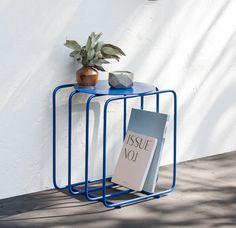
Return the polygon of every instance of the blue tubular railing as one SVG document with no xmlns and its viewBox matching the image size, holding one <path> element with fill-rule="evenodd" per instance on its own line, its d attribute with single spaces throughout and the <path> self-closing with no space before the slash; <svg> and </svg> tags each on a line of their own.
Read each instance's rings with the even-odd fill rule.
<svg viewBox="0 0 236 228">
<path fill-rule="evenodd" d="M 144 97 L 145 96 L 141 95 L 140 100 L 140 109 L 144 110 L 143 109 L 144 107 Z"/>
<path fill-rule="evenodd" d="M 160 105 L 159 93 L 156 93 L 156 111 L 158 114 Z M 157 92 L 158 91 L 159 91 L 157 87 L 155 88 Z"/>
<path fill-rule="evenodd" d="M 123 116 L 123 141 L 125 138 L 126 134 L 126 130 L 127 122 L 126 124 L 127 112 L 127 101 L 125 97 L 127 96 L 125 94 L 124 96 L 124 101 Z"/>
<path fill-rule="evenodd" d="M 93 98 L 94 98 L 99 95 L 91 95 L 88 99 L 86 103 L 86 125 L 85 142 L 85 197 L 89 200 L 97 200 L 96 197 L 92 197 L 94 196 L 88 193 L 92 190 L 89 189 L 89 181 L 88 176 L 89 176 L 88 172 L 89 166 L 89 116 L 90 104 Z M 96 190 L 100 190 L 102 188 L 100 187 L 96 187 Z M 108 187 L 112 187 L 114 185 L 111 185 Z"/>
<path fill-rule="evenodd" d="M 73 84 L 65 84 L 60 86 L 59 86 L 54 89 L 52 96 L 53 115 L 52 117 L 53 127 L 52 125 L 53 131 L 53 184 L 55 188 L 59 190 L 64 189 L 68 186 L 61 187 L 57 184 L 56 171 L 56 96 L 58 91 L 65 88 L 72 87 L 75 85 Z"/>
<path fill-rule="evenodd" d="M 53 92 L 53 162 L 53 183 L 56 189 L 60 190 L 63 189 L 68 188 L 68 190 L 72 195 L 76 195 L 83 194 L 87 199 L 92 201 L 94 200 L 103 202 L 104 205 L 109 208 L 116 207 L 121 207 L 125 205 L 134 203 L 138 202 L 155 197 L 159 197 L 167 194 L 173 191 L 175 187 L 176 183 L 176 155 L 177 145 L 176 141 L 177 137 L 177 98 L 176 93 L 172 90 L 167 90 L 159 91 L 156 87 L 155 90 L 157 91 L 135 95 L 124 95 L 122 96 L 109 98 L 105 103 L 104 108 L 103 139 L 103 157 L 102 178 L 94 179 L 89 181 L 89 112 L 90 106 L 92 99 L 98 96 L 103 96 L 98 94 L 89 96 L 86 105 L 86 121 L 85 144 L 85 181 L 80 182 L 76 183 L 72 183 L 72 169 L 71 165 L 72 161 L 71 155 L 72 137 L 72 101 L 74 95 L 80 92 L 79 90 L 72 91 L 69 97 L 68 104 L 68 176 L 68 185 L 61 187 L 57 184 L 56 167 L 57 158 L 56 153 L 56 96 L 58 91 L 62 89 L 75 86 L 73 84 L 67 84 L 56 87 Z M 174 118 L 173 125 L 174 123 L 173 134 L 173 177 L 172 184 L 170 188 L 161 192 L 153 193 L 141 192 L 147 195 L 143 196 L 138 196 L 135 198 L 129 199 L 121 202 L 115 203 L 107 199 L 108 198 L 117 196 L 129 193 L 133 191 L 132 189 L 121 190 L 117 192 L 107 194 L 106 192 L 107 188 L 111 188 L 119 185 L 112 183 L 107 184 L 106 182 L 111 180 L 111 177 L 106 177 L 106 150 L 107 120 L 107 111 L 109 103 L 116 100 L 124 100 L 123 107 L 124 105 L 123 114 L 123 138 L 125 138 L 127 121 L 126 123 L 127 105 L 127 100 L 130 99 L 140 97 L 140 108 L 144 110 L 144 97 L 149 96 L 156 95 L 156 112 L 159 112 L 159 108 L 160 104 L 159 95 L 165 93 L 170 93 L 173 95 L 174 103 Z M 89 186 L 90 183 L 95 183 L 97 182 L 102 183 L 102 186 Z M 98 190 L 102 190 L 102 194 L 98 196 L 91 192 L 93 192 Z M 80 185 L 84 185 L 84 189 L 76 189 L 76 187 L 82 186 Z"/>
<path fill-rule="evenodd" d="M 106 198 L 112 196 L 116 196 L 112 194 L 107 195 L 106 192 L 106 140 L 107 118 L 107 112 L 108 104 L 113 101 L 117 100 L 121 100 L 125 98 L 123 97 L 119 97 L 111 98 L 107 100 L 104 106 L 104 116 L 103 137 L 103 180 L 102 182 L 103 186 L 102 190 L 103 192 L 102 196 L 103 204 L 107 207 L 120 207 L 124 205 L 133 203 L 141 201 L 147 199 L 164 195 L 174 190 L 176 183 L 176 152 L 177 124 L 177 97 L 175 91 L 171 90 L 164 90 L 162 91 L 158 91 L 145 94 L 141 94 L 141 98 L 146 96 L 157 95 L 156 98 L 157 96 L 158 101 L 156 102 L 157 106 L 156 110 L 159 111 L 159 98 L 159 94 L 167 93 L 171 93 L 173 95 L 174 103 L 174 123 L 173 142 L 174 140 L 173 147 L 173 177 L 172 186 L 167 190 L 156 193 L 153 193 L 145 196 L 141 196 L 133 199 L 126 200 L 122 202 L 116 203 L 112 203 L 110 200 L 109 203 L 108 203 Z M 140 95 L 134 95 L 130 96 L 126 96 L 125 99 L 130 99 L 140 97 Z"/>
<path fill-rule="evenodd" d="M 81 194 L 81 192 L 80 190 L 76 191 L 73 187 L 72 189 L 72 178 L 71 171 L 72 173 L 71 163 L 72 163 L 71 159 L 72 155 L 71 157 L 72 151 L 71 153 L 72 142 L 71 144 L 72 138 L 72 102 L 73 96 L 79 92 L 78 90 L 74 90 L 70 95 L 69 97 L 68 104 L 69 104 L 68 107 L 68 189 L 71 194 L 76 195 Z"/>
</svg>

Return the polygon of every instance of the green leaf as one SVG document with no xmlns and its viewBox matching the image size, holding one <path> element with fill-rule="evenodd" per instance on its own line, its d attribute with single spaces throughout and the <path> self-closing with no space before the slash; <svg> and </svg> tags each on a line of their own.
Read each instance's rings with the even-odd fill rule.
<svg viewBox="0 0 236 228">
<path fill-rule="evenodd" d="M 87 40 L 86 47 L 86 48 L 87 53 L 91 48 L 92 43 L 92 39 L 90 35 Z"/>
<path fill-rule="evenodd" d="M 75 50 L 80 50 L 81 48 L 81 46 L 74 40 L 66 40 L 66 43 L 64 45 L 69 48 Z"/>
<path fill-rule="evenodd" d="M 95 47 L 96 43 L 96 36 L 94 32 L 93 33 L 92 32 L 90 36 L 91 38 L 91 48 L 93 49 Z"/>
<path fill-rule="evenodd" d="M 84 66 L 88 66 L 89 62 L 89 60 L 87 58 L 87 51 L 83 49 L 82 49 L 81 53 L 82 59 L 82 63 Z"/>
<path fill-rule="evenodd" d="M 102 51 L 97 51 L 95 54 L 95 59 L 102 59 L 103 57 L 103 56 L 101 52 Z"/>
<path fill-rule="evenodd" d="M 96 46 L 97 40 L 96 39 L 97 35 L 93 32 L 89 35 L 86 45 L 86 50 L 88 51 L 92 49 Z"/>
<path fill-rule="evenodd" d="M 102 64 L 109 64 L 110 62 L 104 59 L 99 59 L 98 61 Z"/>
<path fill-rule="evenodd" d="M 94 49 L 92 49 L 88 51 L 87 54 L 87 58 L 88 60 L 92 60 L 95 54 L 95 53 Z"/>
<path fill-rule="evenodd" d="M 96 37 L 96 36 L 95 32 L 93 32 L 89 35 L 94 38 Z"/>
<path fill-rule="evenodd" d="M 86 45 L 81 47 L 76 41 L 72 40 L 66 40 L 65 46 L 69 47 L 70 48 L 74 50 L 70 53 L 71 58 L 72 57 L 79 62 L 80 62 L 85 66 L 90 66 L 102 71 L 105 71 L 103 67 L 102 68 L 102 64 L 106 64 L 111 63 L 105 59 L 116 59 L 118 62 L 121 56 L 126 54 L 118 47 L 114 45 L 110 44 L 105 44 L 102 42 L 97 40 L 102 36 L 102 33 L 98 33 L 92 32 L 89 36 L 87 40 Z"/>
<path fill-rule="evenodd" d="M 85 48 L 84 47 L 80 50 L 82 51 L 80 52 L 82 57 L 85 58 L 87 58 L 87 52 Z"/>
<path fill-rule="evenodd" d="M 120 57 L 116 55 L 114 55 L 108 54 L 110 55 L 103 53 L 102 54 L 104 59 L 117 59 L 115 60 L 119 61 Z"/>
<path fill-rule="evenodd" d="M 102 47 L 101 51 L 106 54 L 111 55 L 124 55 L 125 57 L 125 53 L 118 47 L 114 45 L 110 44 L 104 44 Z"/>
<path fill-rule="evenodd" d="M 82 60 L 82 65 L 85 66 L 89 66 L 89 62 L 87 60 L 83 59 Z"/>
<path fill-rule="evenodd" d="M 76 61 L 80 62 L 82 58 L 81 54 L 79 53 L 75 55 L 74 58 Z"/>
<path fill-rule="evenodd" d="M 93 31 L 90 35 L 93 41 L 94 39 L 94 42 L 97 42 L 98 40 L 102 35 L 102 33 L 97 34 L 94 32 Z"/>
<path fill-rule="evenodd" d="M 101 71 L 105 71 L 105 70 L 102 66 L 98 65 L 95 65 L 94 68 L 96 68 L 96 69 Z"/>
<path fill-rule="evenodd" d="M 96 60 L 96 59 L 91 62 L 95 65 L 109 64 L 110 62 L 104 59 L 100 59 Z"/>
<path fill-rule="evenodd" d="M 102 35 L 102 33 L 98 33 L 100 34 L 95 35 L 95 40 L 98 41 L 98 40 Z"/>
<path fill-rule="evenodd" d="M 104 44 L 102 41 L 101 41 L 97 42 L 97 43 L 95 47 L 96 52 L 101 51 L 101 49 Z"/>
<path fill-rule="evenodd" d="M 75 57 L 75 55 L 76 55 L 81 52 L 77 50 L 75 50 L 71 52 L 69 56 L 71 57 Z"/>
</svg>

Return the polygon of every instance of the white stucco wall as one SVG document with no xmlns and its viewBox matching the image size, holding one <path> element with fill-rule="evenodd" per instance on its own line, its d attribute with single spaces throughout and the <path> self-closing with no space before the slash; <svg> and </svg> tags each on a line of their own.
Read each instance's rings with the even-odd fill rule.
<svg viewBox="0 0 236 228">
<path fill-rule="evenodd" d="M 51 95 L 53 88 L 60 84 L 74 82 L 77 65 L 68 57 L 69 51 L 63 45 L 66 38 L 84 42 L 91 31 L 104 32 L 103 39 L 121 46 L 127 55 L 120 63 L 113 62 L 105 69 L 110 70 L 130 70 L 134 72 L 136 80 L 157 85 L 161 89 L 173 89 L 177 91 L 179 116 L 178 131 L 178 161 L 182 161 L 235 150 L 236 120 L 236 1 L 220 0 L 211 1 L 199 0 L 160 0 L 156 1 L 138 0 L 49 0 L 34 1 L 28 0 L 0 0 L 0 156 L 0 177 L 1 183 L 0 198 L 4 198 L 36 191 L 52 188 L 52 140 Z M 73 137 L 77 141 L 73 146 L 74 169 L 73 180 L 83 179 L 84 117 L 84 109 L 85 95 L 81 95 L 75 99 Z M 100 113 L 104 99 L 98 99 L 92 104 L 91 119 L 91 137 L 93 141 L 91 155 L 91 176 L 98 176 L 101 169 L 101 124 L 98 124 L 101 117 Z M 64 184 L 66 177 L 66 166 L 67 126 L 66 119 L 68 90 L 59 95 L 58 121 L 60 134 L 58 138 L 59 168 L 59 183 Z M 119 151 L 122 130 L 118 121 L 122 117 L 117 110 L 122 110 L 121 104 L 117 103 L 109 108 L 110 115 L 109 148 L 109 172 L 112 172 L 113 163 Z M 171 163 L 171 143 L 167 141 L 162 164 Z M 172 109 L 170 99 L 162 99 L 162 111 L 167 112 Z M 101 73 L 100 78 L 105 79 L 108 73 Z M 171 140 L 170 125 L 167 138 Z M 152 101 L 146 104 L 150 110 Z"/>
</svg>

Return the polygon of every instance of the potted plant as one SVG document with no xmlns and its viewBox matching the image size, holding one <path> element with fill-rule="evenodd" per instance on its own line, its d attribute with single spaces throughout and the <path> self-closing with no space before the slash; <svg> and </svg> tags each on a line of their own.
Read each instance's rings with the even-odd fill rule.
<svg viewBox="0 0 236 228">
<path fill-rule="evenodd" d="M 110 44 L 106 44 L 99 40 L 102 34 L 103 33 L 95 34 L 93 31 L 88 37 L 86 45 L 82 46 L 75 40 L 66 40 L 65 46 L 73 50 L 69 55 L 74 58 L 77 62 L 82 64 L 82 68 L 79 69 L 76 73 L 76 80 L 81 87 L 94 87 L 98 79 L 98 70 L 105 71 L 102 65 L 110 63 L 107 59 L 114 59 L 118 61 L 122 55 L 124 56 L 125 54 L 120 48 L 114 45 Z"/>
</svg>

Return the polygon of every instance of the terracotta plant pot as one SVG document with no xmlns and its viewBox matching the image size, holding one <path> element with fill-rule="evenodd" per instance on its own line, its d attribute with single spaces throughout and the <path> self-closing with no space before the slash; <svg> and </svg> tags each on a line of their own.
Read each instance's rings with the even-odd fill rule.
<svg viewBox="0 0 236 228">
<path fill-rule="evenodd" d="M 76 73 L 76 80 L 78 83 L 80 87 L 95 87 L 96 84 L 98 80 L 98 71 L 93 68 L 89 67 L 81 67 Z"/>
</svg>

